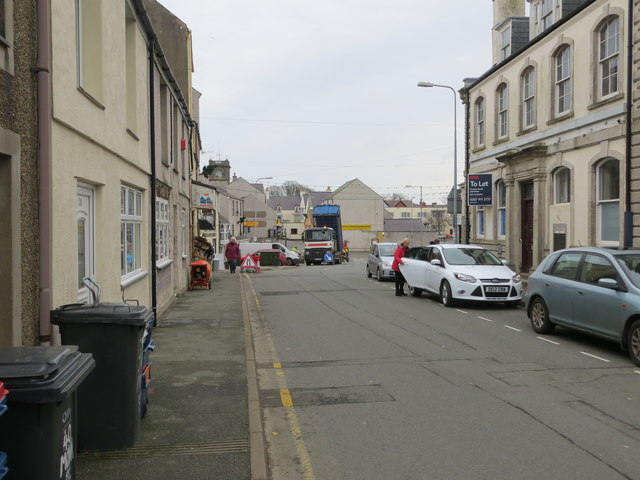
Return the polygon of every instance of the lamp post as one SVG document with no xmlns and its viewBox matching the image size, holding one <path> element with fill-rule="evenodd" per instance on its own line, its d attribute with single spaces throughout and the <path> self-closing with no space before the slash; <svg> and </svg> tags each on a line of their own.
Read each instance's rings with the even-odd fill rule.
<svg viewBox="0 0 640 480">
<path fill-rule="evenodd" d="M 260 180 L 269 180 L 274 178 L 272 177 L 261 177 L 259 178 L 254 182 L 255 184 L 259 183 Z"/>
<path fill-rule="evenodd" d="M 454 243 L 458 243 L 457 209 L 457 130 L 456 101 L 457 101 L 455 89 L 452 86 L 436 84 L 429 82 L 418 82 L 417 86 L 429 88 L 435 87 L 444 88 L 451 90 L 453 94 L 454 104 L 454 162 L 454 174 L 453 178 L 454 182 L 453 187 L 453 216 L 454 238 Z"/>
<path fill-rule="evenodd" d="M 424 224 L 423 211 L 423 194 L 422 196 L 423 189 L 422 185 L 417 186 L 415 185 L 405 185 L 406 188 L 419 188 L 420 190 L 420 219 Z"/>
</svg>

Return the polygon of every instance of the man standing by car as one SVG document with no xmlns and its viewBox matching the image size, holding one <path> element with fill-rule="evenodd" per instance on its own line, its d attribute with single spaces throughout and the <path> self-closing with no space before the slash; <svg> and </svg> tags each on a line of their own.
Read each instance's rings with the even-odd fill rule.
<svg viewBox="0 0 640 480">
<path fill-rule="evenodd" d="M 395 273 L 395 286 L 396 290 L 395 295 L 398 296 L 405 296 L 406 294 L 403 289 L 405 282 L 404 277 L 400 270 L 399 265 L 404 263 L 402 259 L 405 255 L 408 250 L 408 247 L 411 241 L 407 238 L 404 238 L 398 245 L 394 253 L 394 259 L 392 265 L 392 269 Z"/>
<path fill-rule="evenodd" d="M 230 241 L 226 246 L 224 255 L 229 264 L 230 273 L 235 273 L 237 261 L 240 259 L 241 255 L 239 244 L 237 242 L 236 237 L 231 237 Z"/>
</svg>

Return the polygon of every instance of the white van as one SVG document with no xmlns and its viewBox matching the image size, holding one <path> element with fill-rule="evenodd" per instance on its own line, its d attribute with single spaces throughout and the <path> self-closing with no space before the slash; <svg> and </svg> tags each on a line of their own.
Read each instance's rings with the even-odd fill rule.
<svg viewBox="0 0 640 480">
<path fill-rule="evenodd" d="M 277 249 L 281 251 L 286 258 L 287 265 L 296 265 L 300 263 L 300 258 L 298 254 L 292 251 L 282 244 L 273 242 L 274 243 L 266 242 L 261 243 L 247 242 L 243 242 L 239 241 L 238 243 L 240 247 L 241 255 L 242 256 L 253 253 L 259 250 L 268 249 Z"/>
</svg>

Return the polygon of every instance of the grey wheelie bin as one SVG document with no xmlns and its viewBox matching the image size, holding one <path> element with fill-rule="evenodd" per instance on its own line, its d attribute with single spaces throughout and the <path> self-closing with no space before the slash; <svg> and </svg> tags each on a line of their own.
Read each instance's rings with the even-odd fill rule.
<svg viewBox="0 0 640 480">
<path fill-rule="evenodd" d="M 83 383 L 78 392 L 78 447 L 80 451 L 125 449 L 135 445 L 139 434 L 141 413 L 146 407 L 145 377 L 149 375 L 149 365 L 143 365 L 143 336 L 146 341 L 154 321 L 153 311 L 145 307 L 119 303 L 102 303 L 91 305 L 68 305 L 59 307 L 51 312 L 51 322 L 59 326 L 63 344 L 77 344 L 81 351 L 93 354 L 96 364 L 96 370 L 90 379 Z"/>
<path fill-rule="evenodd" d="M 9 474 L 7 478 L 13 480 L 71 480 L 75 479 L 76 449 L 76 397 L 77 389 L 96 365 L 90 354 L 81 354 L 76 346 L 51 346 L 47 347 L 14 347 L 0 348 L 0 378 L 9 392 L 6 398 L 6 411 L 0 419 L 0 451 L 7 453 L 0 460 L 4 465 L 0 470 Z"/>
</svg>

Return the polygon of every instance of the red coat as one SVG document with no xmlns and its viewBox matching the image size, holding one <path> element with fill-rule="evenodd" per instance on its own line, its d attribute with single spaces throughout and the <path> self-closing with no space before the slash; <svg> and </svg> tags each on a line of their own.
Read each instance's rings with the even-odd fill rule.
<svg viewBox="0 0 640 480">
<path fill-rule="evenodd" d="M 395 250 L 394 255 L 394 259 L 392 263 L 392 270 L 396 272 L 399 272 L 400 270 L 399 266 L 401 262 L 401 258 L 403 258 L 406 254 L 409 248 L 401 247 L 400 246 Z"/>
<path fill-rule="evenodd" d="M 241 256 L 239 244 L 234 242 L 229 242 L 225 248 L 225 252 L 224 254 L 227 260 L 236 260 L 240 258 Z"/>
</svg>

